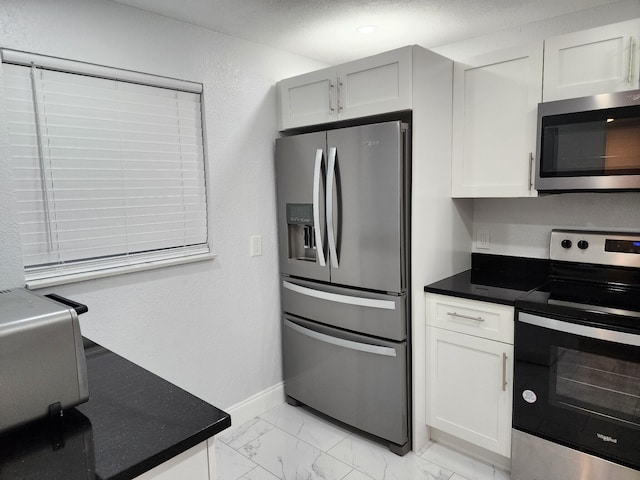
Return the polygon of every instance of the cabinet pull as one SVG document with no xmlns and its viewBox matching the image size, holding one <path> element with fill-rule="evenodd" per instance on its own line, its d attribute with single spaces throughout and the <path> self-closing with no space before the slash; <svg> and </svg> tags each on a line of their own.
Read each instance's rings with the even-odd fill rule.
<svg viewBox="0 0 640 480">
<path fill-rule="evenodd" d="M 467 319 L 476 321 L 481 322 L 485 322 L 485 320 L 481 317 L 476 317 L 459 314 L 456 312 L 447 312 L 447 315 L 458 318 Z"/>
<path fill-rule="evenodd" d="M 630 36 L 629 43 L 629 51 L 628 72 L 628 84 L 631 84 L 633 80 L 633 71 L 634 49 L 634 38 Z"/>
<path fill-rule="evenodd" d="M 329 110 L 330 112 L 334 112 L 335 111 L 333 99 L 333 93 L 335 86 L 332 82 L 329 82 Z"/>
<path fill-rule="evenodd" d="M 340 78 L 338 78 L 337 87 L 337 100 L 338 112 L 341 112 L 343 109 L 341 99 L 343 82 Z"/>
<path fill-rule="evenodd" d="M 503 357 L 502 361 L 503 365 L 503 376 L 502 380 L 503 382 L 502 391 L 506 391 L 507 383 L 507 371 L 506 373 L 507 367 L 507 357 L 506 353 L 503 353 Z"/>
<path fill-rule="evenodd" d="M 531 191 L 533 186 L 532 178 L 533 164 L 533 156 L 532 152 L 529 152 L 529 191 Z"/>
</svg>

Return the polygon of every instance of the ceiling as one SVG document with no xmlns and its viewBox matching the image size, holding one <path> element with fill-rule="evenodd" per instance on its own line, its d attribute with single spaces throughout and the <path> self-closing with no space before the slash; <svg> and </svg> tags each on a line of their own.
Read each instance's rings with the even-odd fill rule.
<svg viewBox="0 0 640 480">
<path fill-rule="evenodd" d="M 430 48 L 527 24 L 615 2 L 617 0 L 180 0 L 114 0 L 121 3 L 211 29 L 225 34 L 271 46 L 330 64 L 336 64 L 409 44 L 417 44 Z M 371 34 L 360 34 L 355 30 L 362 25 L 373 25 L 377 29 Z"/>
</svg>

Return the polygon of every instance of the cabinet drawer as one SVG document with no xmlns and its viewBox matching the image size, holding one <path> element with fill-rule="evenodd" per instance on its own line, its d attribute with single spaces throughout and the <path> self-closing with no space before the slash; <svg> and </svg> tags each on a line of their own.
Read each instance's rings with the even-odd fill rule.
<svg viewBox="0 0 640 480">
<path fill-rule="evenodd" d="M 466 299 L 457 297 L 426 293 L 426 321 L 428 325 L 475 336 L 503 342 L 513 344 L 514 330 L 514 307 L 505 305 Z"/>
</svg>

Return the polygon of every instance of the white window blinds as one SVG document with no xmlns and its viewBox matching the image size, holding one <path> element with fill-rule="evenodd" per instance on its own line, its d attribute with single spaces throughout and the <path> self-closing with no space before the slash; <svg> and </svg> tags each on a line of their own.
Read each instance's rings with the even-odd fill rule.
<svg viewBox="0 0 640 480">
<path fill-rule="evenodd" d="M 100 68 L 112 78 L 104 78 L 34 66 L 4 63 L 2 67 L 12 166 L 15 181 L 24 264 L 28 284 L 54 284 L 93 272 L 114 273 L 132 266 L 145 267 L 198 259 L 209 252 L 207 241 L 207 212 L 201 106 L 201 93 L 182 89 L 153 86 L 118 79 L 120 70 Z M 72 69 L 75 62 L 63 61 L 64 70 Z M 3 62 L 12 56 L 3 51 Z M 154 77 L 139 74 L 146 82 Z M 88 64 L 78 64 L 79 73 Z"/>
</svg>

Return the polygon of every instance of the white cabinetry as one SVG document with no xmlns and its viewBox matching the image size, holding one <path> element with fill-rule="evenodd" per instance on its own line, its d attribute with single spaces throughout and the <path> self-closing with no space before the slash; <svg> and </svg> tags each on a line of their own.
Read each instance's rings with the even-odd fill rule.
<svg viewBox="0 0 640 480">
<path fill-rule="evenodd" d="M 537 106 L 542 97 L 542 44 L 497 52 L 456 64 L 454 68 L 453 129 L 452 197 L 527 197 L 537 195 L 532 185 L 533 158 L 535 157 Z"/>
<path fill-rule="evenodd" d="M 544 88 L 543 97 L 544 101 L 550 101 L 640 88 L 639 78 L 640 70 L 639 38 L 640 34 L 640 18 L 630 21 L 613 24 L 551 38 L 545 41 L 544 66 Z"/>
<path fill-rule="evenodd" d="M 511 441 L 514 307 L 433 294 L 426 294 L 427 342 L 427 424 L 449 434 L 505 457 L 510 458 Z"/>
<path fill-rule="evenodd" d="M 412 97 L 412 46 L 399 49 L 333 67 L 283 80 L 278 83 L 280 120 L 280 130 L 372 115 L 382 113 L 410 109 Z"/>
<path fill-rule="evenodd" d="M 209 440 L 201 443 L 165 462 L 137 477 L 135 480 L 181 480 L 185 479 L 194 480 L 216 480 L 213 464 L 209 464 L 209 457 L 214 454 L 213 447 L 208 449 L 208 442 L 213 446 L 213 437 Z"/>
</svg>

